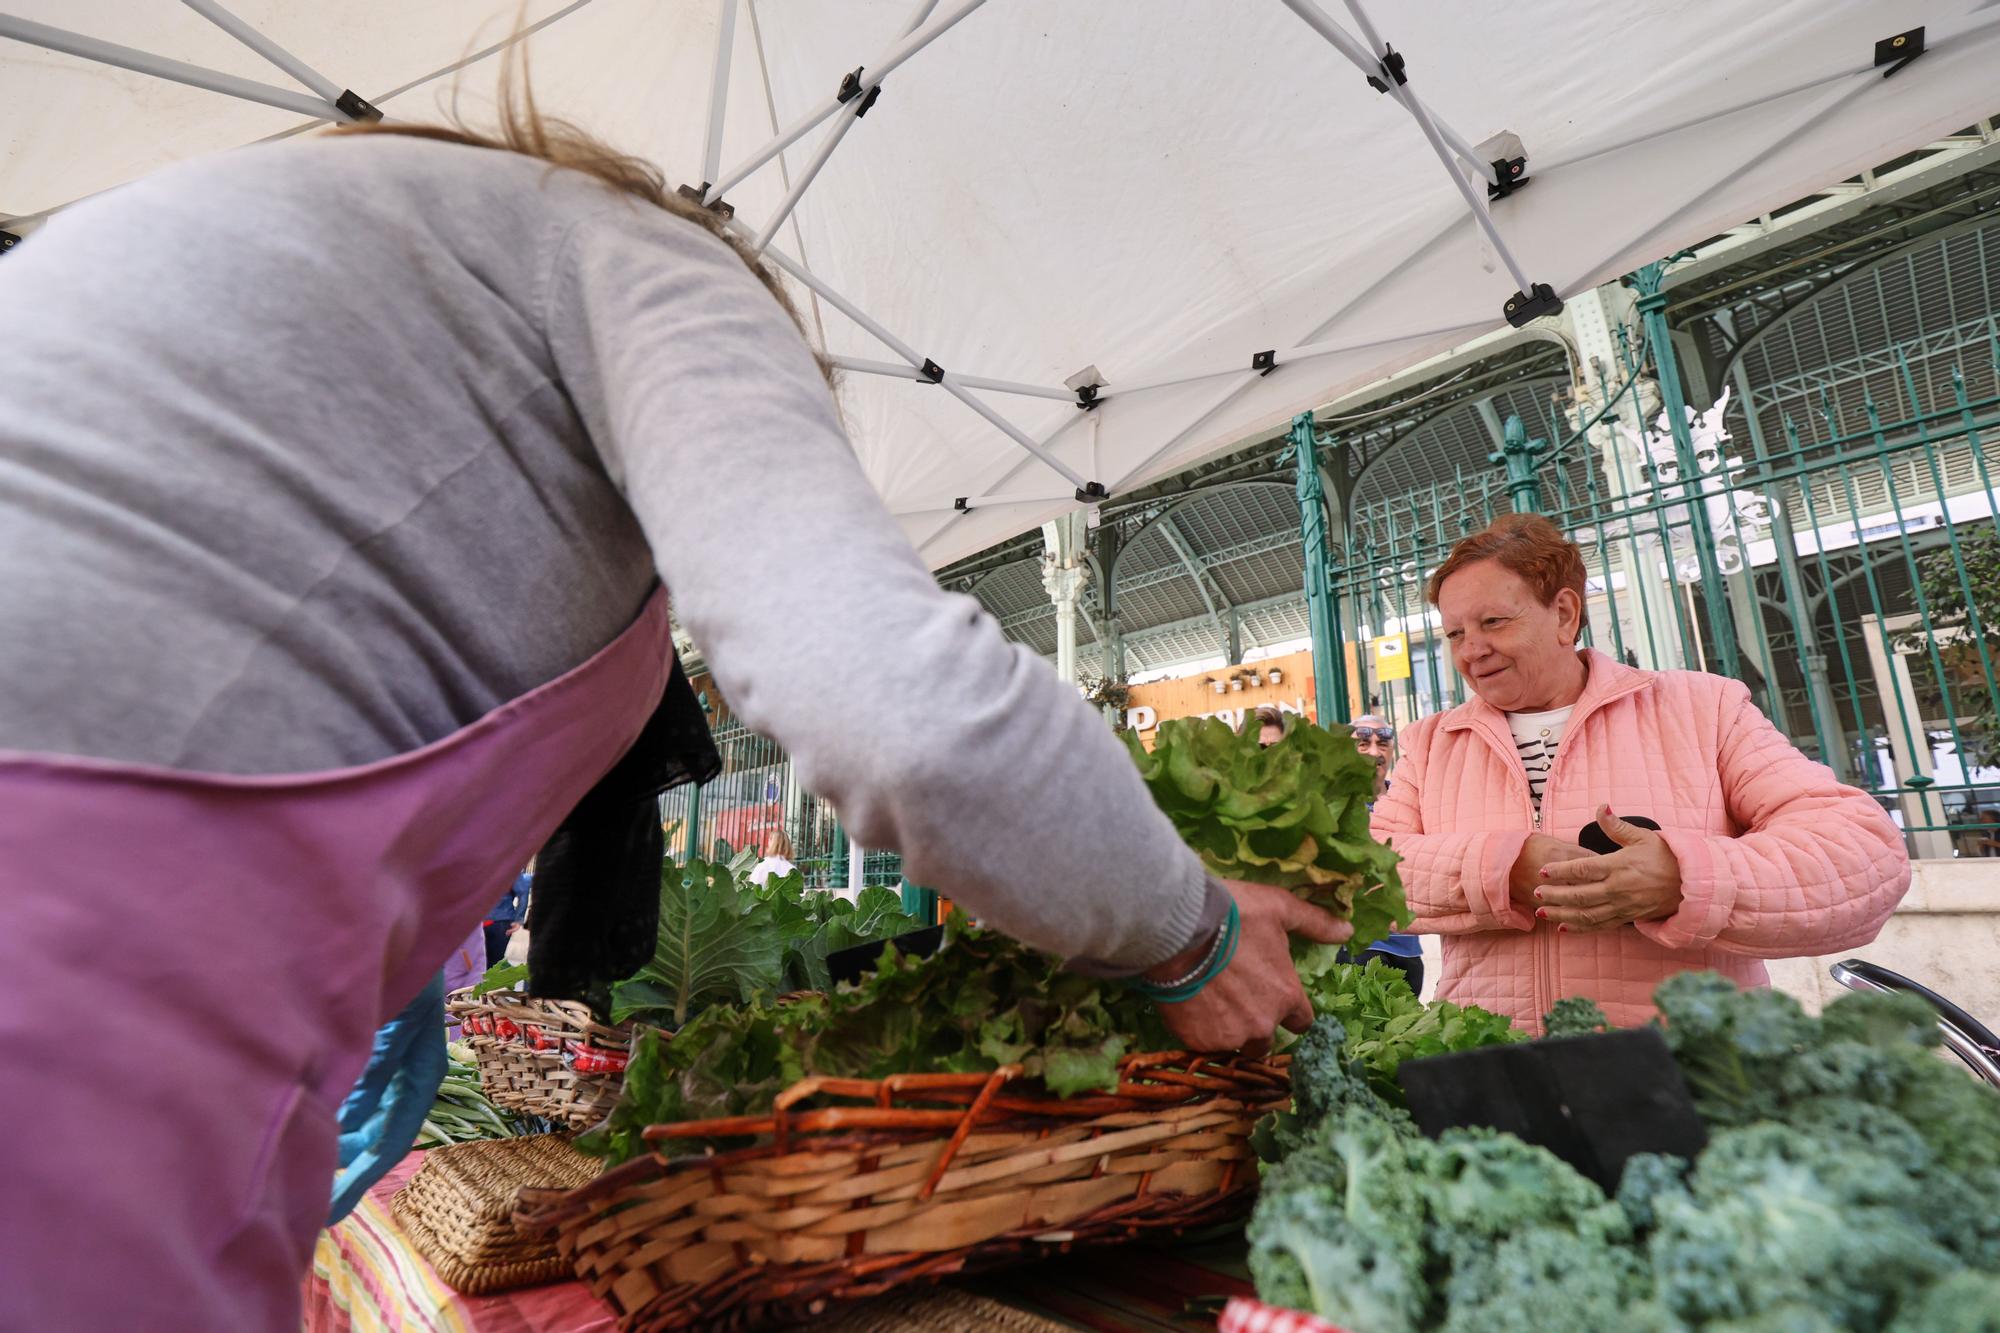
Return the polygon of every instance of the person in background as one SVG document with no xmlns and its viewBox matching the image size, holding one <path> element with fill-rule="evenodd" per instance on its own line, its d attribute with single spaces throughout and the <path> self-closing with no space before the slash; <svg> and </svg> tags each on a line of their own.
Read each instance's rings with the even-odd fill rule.
<svg viewBox="0 0 2000 1333">
<path fill-rule="evenodd" d="M 751 883 L 761 886 L 774 876 L 782 877 L 791 874 L 796 868 L 793 858 L 793 847 L 788 836 L 782 829 L 775 828 L 768 831 L 763 839 L 761 859 L 749 870 L 748 878 Z"/>
<path fill-rule="evenodd" d="M 1257 726 L 1259 745 L 1267 748 L 1282 739 L 1285 729 L 1284 713 L 1274 705 L 1264 705 L 1255 709 L 1245 721 L 1245 729 L 1252 725 Z"/>
<path fill-rule="evenodd" d="M 513 880 L 483 924 L 485 955 L 488 968 L 503 961 L 509 937 L 524 927 L 535 865 L 532 860 Z"/>
<path fill-rule="evenodd" d="M 1395 728 L 1379 714 L 1367 713 L 1352 720 L 1350 730 L 1358 751 L 1375 764 L 1375 799 L 1379 801 L 1388 788 L 1394 760 Z M 1415 935 L 1396 933 L 1364 949 L 1359 961 L 1364 963 L 1373 957 L 1403 972 L 1414 993 L 1421 995 L 1425 973 L 1421 944 Z"/>
<path fill-rule="evenodd" d="M 1472 699 L 1405 728 L 1393 783 L 1373 808 L 1371 831 L 1402 855 L 1401 876 L 1420 931 L 1444 936 L 1438 997 L 1503 1013 L 1534 1033 L 1555 1000 L 1576 995 L 1594 999 L 1617 1027 L 1652 1020 L 1657 983 L 1682 970 L 1713 969 L 1745 988 L 1769 984 L 1762 960 L 1850 950 L 1873 940 L 1908 889 L 1912 870 L 1899 831 L 1875 802 L 1799 752 L 1756 708 L 1744 683 L 1696 671 L 1637 671 L 1596 650 L 1578 647 L 1586 624 L 1585 567 L 1580 549 L 1540 515 L 1511 514 L 1457 543 L 1425 588 Z M 1602 835 L 1617 849 L 1599 856 L 1581 845 Z"/>
<path fill-rule="evenodd" d="M 452 992 L 470 987 L 479 982 L 490 964 L 487 959 L 483 925 L 471 933 L 447 958 L 443 970 L 445 993 L 449 996 Z M 446 1028 L 447 1041 L 457 1041 L 461 1035 L 459 1027 L 454 1023 Z"/>
</svg>

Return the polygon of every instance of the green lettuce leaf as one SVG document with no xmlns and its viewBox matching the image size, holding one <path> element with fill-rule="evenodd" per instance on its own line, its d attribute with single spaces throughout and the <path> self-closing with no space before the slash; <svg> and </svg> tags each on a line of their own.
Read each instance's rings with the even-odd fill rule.
<svg viewBox="0 0 2000 1333">
<path fill-rule="evenodd" d="M 1279 743 L 1266 748 L 1217 719 L 1179 719 L 1162 724 L 1148 753 L 1130 731 L 1125 738 L 1148 789 L 1181 835 L 1217 876 L 1282 886 L 1354 924 L 1351 948 L 1360 950 L 1413 921 L 1396 869 L 1397 855 L 1368 834 L 1368 807 L 1374 792 L 1374 766 L 1346 737 L 1297 719 Z"/>
</svg>

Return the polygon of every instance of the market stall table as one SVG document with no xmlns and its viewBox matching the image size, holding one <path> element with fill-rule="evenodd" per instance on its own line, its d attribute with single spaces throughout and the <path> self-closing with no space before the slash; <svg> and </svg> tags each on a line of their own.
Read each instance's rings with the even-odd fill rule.
<svg viewBox="0 0 2000 1333">
<path fill-rule="evenodd" d="M 838 1333 L 1031 1333 L 1206 1333 L 1216 1327 L 1212 1307 L 1228 1296 L 1249 1294 L 1240 1237 L 1171 1251 L 1142 1247 L 1093 1250 L 983 1277 L 965 1284 L 919 1289 L 865 1305 L 815 1326 Z M 393 1216 L 391 1200 L 423 1164 L 423 1150 L 410 1154 L 371 1189 L 349 1218 L 321 1233 L 304 1287 L 305 1333 L 609 1333 L 617 1327 L 612 1310 L 575 1280 L 484 1296 L 464 1296 L 445 1285 Z"/>
</svg>

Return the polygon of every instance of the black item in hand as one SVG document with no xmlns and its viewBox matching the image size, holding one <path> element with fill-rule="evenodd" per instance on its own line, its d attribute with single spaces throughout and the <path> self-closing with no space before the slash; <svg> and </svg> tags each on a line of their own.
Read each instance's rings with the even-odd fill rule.
<svg viewBox="0 0 2000 1333">
<path fill-rule="evenodd" d="M 1692 1160 L 1706 1143 L 1706 1128 L 1695 1111 L 1678 1068 L 1657 1028 L 1650 1027 L 1492 1047 L 1410 1060 L 1400 1066 L 1397 1076 L 1420 1128 L 1431 1137 L 1456 1127 L 1490 1127 L 1548 1149 L 1609 1191 L 1615 1191 L 1627 1159 L 1643 1151 L 1670 1154 Z"/>
<path fill-rule="evenodd" d="M 1606 856 L 1622 849 L 1594 819 L 1581 829 L 1577 842 L 1586 850 Z M 1661 828 L 1658 823 L 1646 816 L 1614 816 L 1633 826 L 1657 831 Z"/>
</svg>

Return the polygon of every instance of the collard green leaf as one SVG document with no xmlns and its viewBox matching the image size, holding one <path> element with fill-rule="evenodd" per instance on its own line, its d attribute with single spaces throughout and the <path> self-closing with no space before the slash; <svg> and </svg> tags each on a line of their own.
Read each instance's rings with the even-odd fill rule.
<svg viewBox="0 0 2000 1333">
<path fill-rule="evenodd" d="M 785 932 L 770 907 L 743 893 L 725 865 L 696 860 L 679 867 L 670 863 L 663 869 L 661 908 L 655 957 L 632 978 L 613 987 L 613 1015 L 677 1029 L 704 1006 L 719 1002 L 747 1003 L 759 995 L 775 992 L 782 984 Z"/>
</svg>

